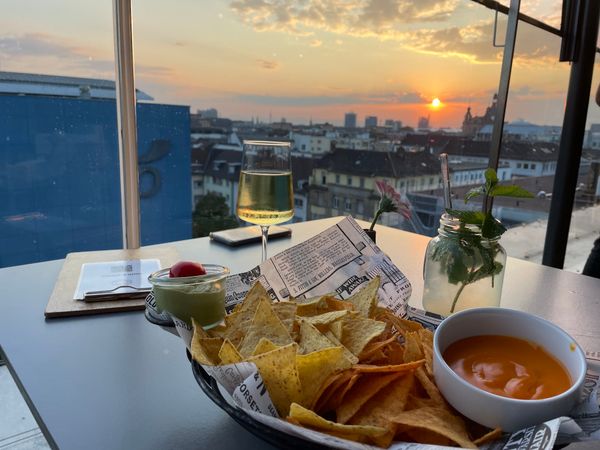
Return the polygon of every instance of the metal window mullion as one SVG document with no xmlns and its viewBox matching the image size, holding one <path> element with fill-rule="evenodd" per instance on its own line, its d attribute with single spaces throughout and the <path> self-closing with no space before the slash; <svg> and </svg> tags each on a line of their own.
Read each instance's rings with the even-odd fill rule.
<svg viewBox="0 0 600 450">
<path fill-rule="evenodd" d="M 136 95 L 134 80 L 133 47 L 132 34 L 131 0 L 113 0 L 114 41 L 115 45 L 115 74 L 117 119 L 119 150 L 121 197 L 121 208 L 123 247 L 129 249 L 135 249 L 140 247 L 140 210 L 136 110 Z"/>
<path fill-rule="evenodd" d="M 557 268 L 563 268 L 568 242 L 568 238 L 582 151 L 595 58 L 600 12 L 600 2 L 596 0 L 582 0 L 579 21 L 579 29 L 574 31 L 576 38 L 574 45 L 579 50 L 575 52 L 571 67 L 568 90 L 554 181 L 543 255 L 542 264 Z"/>
<path fill-rule="evenodd" d="M 511 0 L 508 15 L 508 19 L 501 72 L 497 98 L 496 116 L 495 116 L 490 148 L 490 153 L 488 167 L 492 168 L 497 171 L 499 163 L 500 154 L 508 94 L 515 47 L 519 16 L 520 0 Z M 491 204 L 487 204 L 493 200 L 486 197 L 483 207 L 484 212 L 491 211 Z"/>
</svg>

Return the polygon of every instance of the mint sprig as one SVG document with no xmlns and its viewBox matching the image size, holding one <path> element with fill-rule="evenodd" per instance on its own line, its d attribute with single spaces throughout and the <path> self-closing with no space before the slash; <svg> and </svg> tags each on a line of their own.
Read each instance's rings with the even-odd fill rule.
<svg viewBox="0 0 600 450">
<path fill-rule="evenodd" d="M 456 239 L 442 239 L 432 251 L 431 258 L 435 261 L 439 261 L 448 278 L 448 282 L 452 284 L 461 284 L 452 302 L 450 313 L 454 312 L 460 295 L 466 286 L 488 277 L 492 277 L 492 288 L 494 284 L 494 277 L 502 272 L 503 265 L 495 260 L 499 249 L 488 241 L 497 239 L 507 230 L 500 221 L 493 216 L 491 210 L 485 212 L 453 209 L 445 209 L 449 215 L 459 220 L 459 227 L 456 231 L 457 235 Z M 494 169 L 489 168 L 485 172 L 485 183 L 481 186 L 469 190 L 465 196 L 465 204 L 474 198 L 484 196 L 484 205 L 491 205 L 492 197 L 532 198 L 533 194 L 519 186 L 511 185 L 500 185 L 498 178 Z M 468 225 L 474 225 L 481 230 L 481 235 L 475 232 Z"/>
</svg>

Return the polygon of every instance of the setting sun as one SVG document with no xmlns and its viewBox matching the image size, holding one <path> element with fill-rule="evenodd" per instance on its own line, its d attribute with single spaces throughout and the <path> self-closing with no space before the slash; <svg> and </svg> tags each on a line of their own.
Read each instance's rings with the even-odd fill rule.
<svg viewBox="0 0 600 450">
<path fill-rule="evenodd" d="M 434 108 L 439 108 L 441 106 L 441 102 L 439 98 L 438 99 L 437 97 L 432 100 L 431 105 Z"/>
</svg>

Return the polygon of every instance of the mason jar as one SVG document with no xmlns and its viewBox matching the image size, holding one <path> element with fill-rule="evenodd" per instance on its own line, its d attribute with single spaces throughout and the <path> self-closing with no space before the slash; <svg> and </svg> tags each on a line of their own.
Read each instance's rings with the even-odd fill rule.
<svg viewBox="0 0 600 450">
<path fill-rule="evenodd" d="M 499 306 L 506 263 L 506 252 L 499 242 L 499 237 L 492 239 L 483 238 L 480 226 L 467 224 L 448 214 L 443 214 L 440 219 L 439 234 L 430 241 L 427 247 L 424 264 L 424 281 L 423 306 L 425 310 L 444 316 L 469 308 L 491 306 Z"/>
</svg>

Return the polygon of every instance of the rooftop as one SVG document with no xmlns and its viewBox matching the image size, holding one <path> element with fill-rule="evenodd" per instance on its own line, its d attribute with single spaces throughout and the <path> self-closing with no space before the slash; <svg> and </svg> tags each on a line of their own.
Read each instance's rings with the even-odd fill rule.
<svg viewBox="0 0 600 450">
<path fill-rule="evenodd" d="M 500 154 L 502 160 L 547 161 L 556 161 L 558 157 L 558 153 L 559 145 L 555 143 L 543 142 L 503 141 Z M 464 140 L 450 140 L 444 150 L 448 155 L 459 156 L 489 158 L 490 145 L 490 141 L 475 141 L 463 139 Z"/>
<path fill-rule="evenodd" d="M 35 74 L 12 72 L 0 72 L 0 94 L 15 94 L 38 95 L 66 97 L 93 98 L 97 98 L 112 99 L 116 98 L 114 81 L 98 79 L 60 76 Z M 151 101 L 153 98 L 140 90 L 136 90 L 137 96 L 137 100 L 142 100 Z"/>
<path fill-rule="evenodd" d="M 357 150 L 341 148 L 337 148 L 317 162 L 315 167 L 322 168 L 335 172 L 366 177 L 404 177 L 435 174 L 439 173 L 439 160 L 433 155 L 426 152 L 408 152 L 401 150 L 397 152 L 381 151 Z"/>
</svg>

